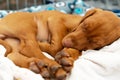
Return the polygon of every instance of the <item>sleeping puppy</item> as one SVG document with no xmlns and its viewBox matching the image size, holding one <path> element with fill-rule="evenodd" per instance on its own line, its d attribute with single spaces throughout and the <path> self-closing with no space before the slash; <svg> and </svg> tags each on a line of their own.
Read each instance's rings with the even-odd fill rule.
<svg viewBox="0 0 120 80">
<path fill-rule="evenodd" d="M 37 73 L 40 73 L 43 77 L 47 79 L 51 78 L 51 77 L 56 79 L 57 80 L 64 80 L 66 76 L 66 71 L 64 71 L 60 64 L 65 64 L 65 67 L 69 65 L 70 65 L 71 68 L 72 63 L 66 64 L 68 60 L 66 60 L 67 58 L 60 59 L 62 60 L 57 62 L 61 63 L 59 64 L 55 61 L 48 58 L 44 55 L 43 56 L 42 51 L 49 53 L 51 56 L 55 57 L 57 52 L 63 49 L 62 40 L 64 37 L 66 35 L 72 31 L 73 31 L 76 26 L 78 26 L 79 22 L 81 21 L 81 17 L 79 16 L 66 14 L 56 11 L 44 11 L 42 12 L 33 13 L 23 12 L 18 12 L 10 14 L 6 16 L 0 20 L 0 44 L 4 45 L 7 50 L 6 55 L 4 56 L 6 56 L 10 59 L 17 65 L 23 67 L 28 68 L 32 70 Z M 75 53 L 74 59 L 76 59 L 78 56 L 79 55 L 79 51 L 75 49 L 67 49 L 66 52 L 71 53 Z M 60 58 L 59 55 L 55 58 L 57 59 Z M 69 70 L 68 66 L 66 69 L 67 70 Z M 73 59 L 69 59 L 69 60 L 73 61 Z"/>
<path fill-rule="evenodd" d="M 62 43 L 65 47 L 78 49 L 79 51 L 91 49 L 99 49 L 109 44 L 110 44 L 119 38 L 120 38 L 120 21 L 119 17 L 116 16 L 113 12 L 101 10 L 102 9 L 91 9 L 93 10 L 89 10 L 82 19 L 80 23 L 79 24 L 79 25 L 74 31 L 70 33 L 66 36 L 64 38 L 62 41 Z M 61 53 L 60 51 L 58 55 L 62 57 L 63 58 L 67 58 L 67 56 L 62 56 L 63 52 L 65 53 L 63 54 L 69 55 L 69 53 L 64 52 L 64 49 Z M 68 62 L 70 61 L 69 59 Z"/>
</svg>

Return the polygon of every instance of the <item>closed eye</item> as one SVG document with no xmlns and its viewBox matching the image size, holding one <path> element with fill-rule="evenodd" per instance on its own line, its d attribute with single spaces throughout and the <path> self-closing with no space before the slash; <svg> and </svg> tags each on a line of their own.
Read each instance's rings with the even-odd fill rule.
<svg viewBox="0 0 120 80">
<path fill-rule="evenodd" d="M 88 30 L 88 28 L 86 24 L 84 23 L 86 22 L 84 22 L 81 27 L 83 31 L 83 32 L 87 32 Z"/>
<path fill-rule="evenodd" d="M 76 27 L 74 28 L 73 28 L 71 32 L 73 32 L 78 28 Z"/>
<path fill-rule="evenodd" d="M 83 32 L 86 32 L 87 30 L 87 28 L 83 27 L 82 28 Z"/>
</svg>

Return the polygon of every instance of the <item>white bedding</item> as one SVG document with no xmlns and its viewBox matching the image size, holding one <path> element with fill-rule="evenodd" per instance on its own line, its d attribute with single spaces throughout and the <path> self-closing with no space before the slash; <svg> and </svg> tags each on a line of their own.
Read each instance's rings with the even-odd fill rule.
<svg viewBox="0 0 120 80">
<path fill-rule="evenodd" d="M 66 80 L 120 80 L 120 39 L 119 39 L 113 43 L 112 44 L 101 49 L 96 51 L 97 50 L 92 50 L 82 51 L 83 55 L 81 56 L 75 61 L 74 66 L 71 73 L 67 78 Z M 4 57 L 5 49 L 1 44 L 0 47 L 0 80 L 15 80 L 13 79 L 20 80 L 45 80 L 38 74 L 36 74 L 29 70 L 24 68 L 20 68 L 20 67 L 14 65 L 8 58 Z"/>
</svg>

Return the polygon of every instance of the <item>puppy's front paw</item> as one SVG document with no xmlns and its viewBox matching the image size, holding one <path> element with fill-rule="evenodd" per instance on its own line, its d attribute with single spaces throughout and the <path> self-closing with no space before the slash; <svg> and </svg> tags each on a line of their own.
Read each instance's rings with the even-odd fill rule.
<svg viewBox="0 0 120 80">
<path fill-rule="evenodd" d="M 48 70 L 47 69 L 47 64 L 46 64 L 41 60 L 37 61 L 39 62 L 30 62 L 29 67 L 29 69 L 38 74 L 40 73 L 41 74 L 43 78 L 50 79 L 50 74 Z"/>
<path fill-rule="evenodd" d="M 60 64 L 62 65 L 63 69 L 65 69 L 65 71 L 70 72 L 73 66 L 74 59 L 66 52 L 63 50 L 59 52 L 58 52 L 55 57 L 56 61 Z"/>
<path fill-rule="evenodd" d="M 64 80 L 65 79 L 67 74 L 66 73 L 62 68 L 61 65 L 59 65 L 56 61 L 49 59 L 46 59 L 42 60 L 37 60 L 34 62 L 30 62 L 30 64 L 29 69 L 37 73 L 39 73 L 44 77 L 42 78 L 49 79 L 54 78 L 56 80 Z"/>
</svg>

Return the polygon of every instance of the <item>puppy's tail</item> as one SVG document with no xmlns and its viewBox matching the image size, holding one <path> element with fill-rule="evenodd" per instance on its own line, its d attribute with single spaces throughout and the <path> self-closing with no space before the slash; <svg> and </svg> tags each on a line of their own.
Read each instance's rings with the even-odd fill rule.
<svg viewBox="0 0 120 80">
<path fill-rule="evenodd" d="M 12 50 L 11 46 L 1 39 L 0 40 L 0 44 L 4 46 L 6 50 L 5 55 L 6 57 L 10 52 L 11 54 Z"/>
</svg>

